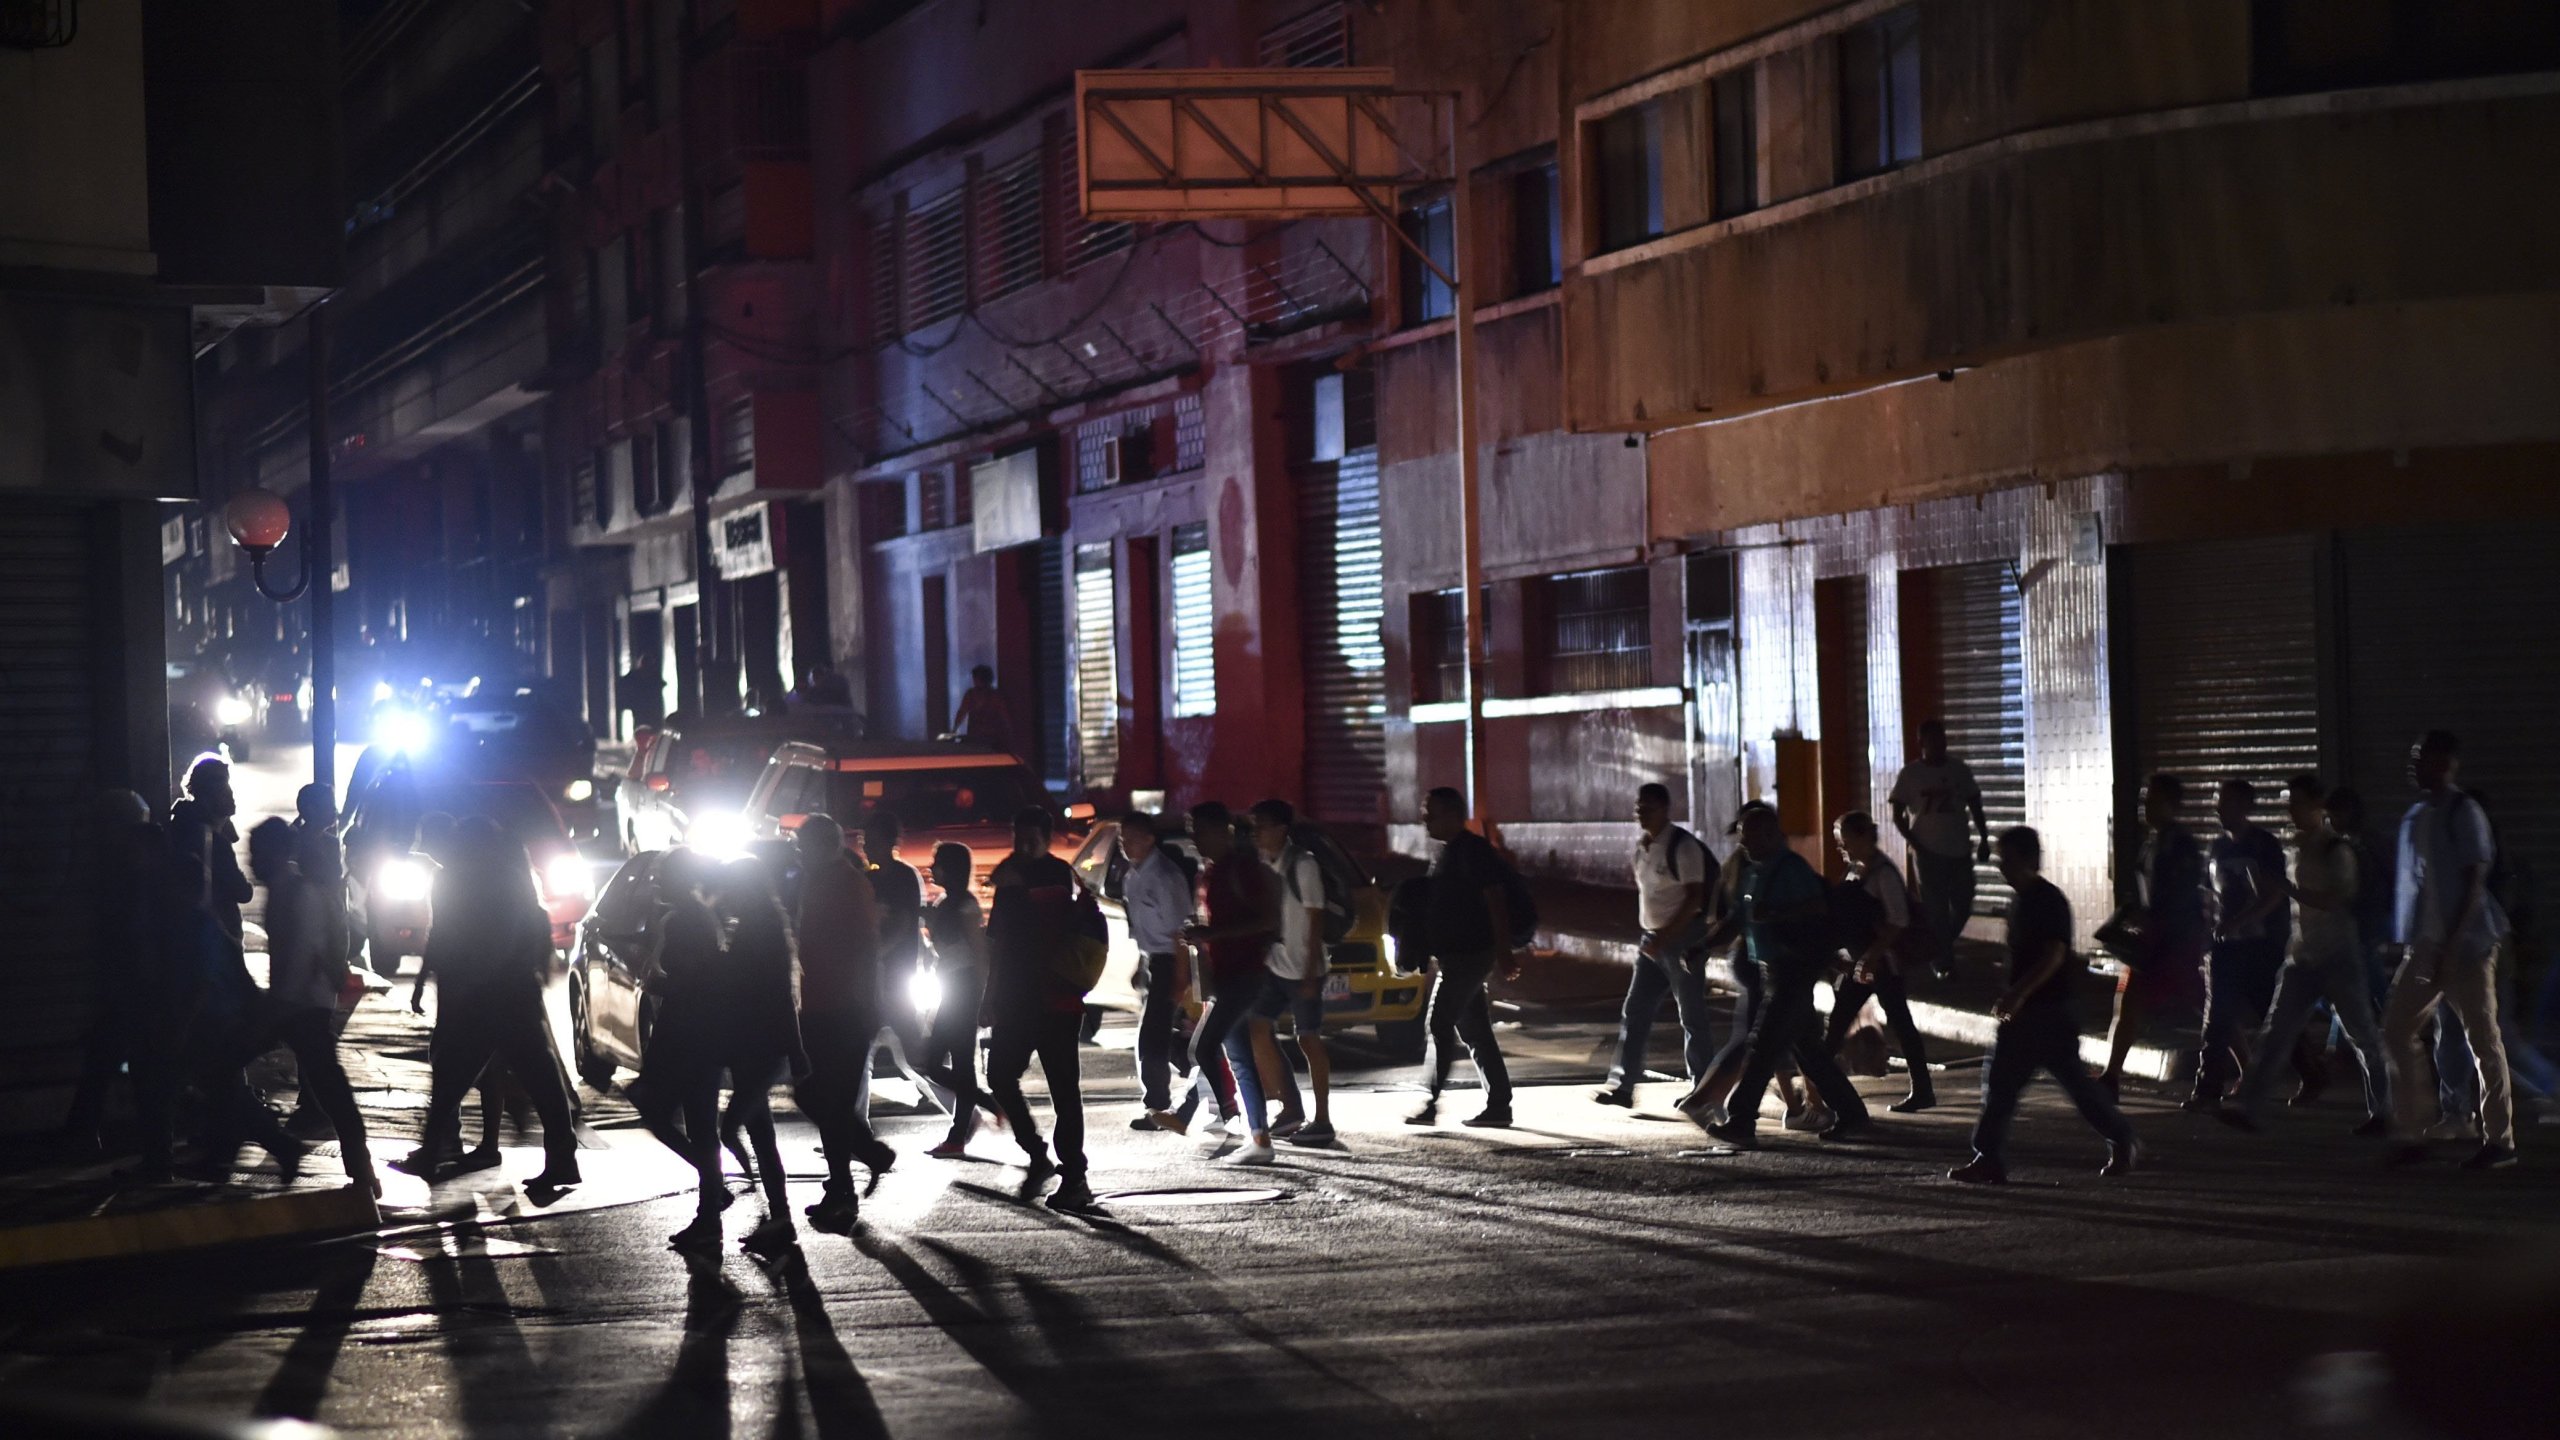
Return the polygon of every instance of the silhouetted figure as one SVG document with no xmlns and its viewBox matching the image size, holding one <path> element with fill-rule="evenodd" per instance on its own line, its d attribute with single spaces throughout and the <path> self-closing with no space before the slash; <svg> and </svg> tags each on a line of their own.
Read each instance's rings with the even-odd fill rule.
<svg viewBox="0 0 2560 1440">
<path fill-rule="evenodd" d="M 1469 803 L 1456 789 L 1441 787 L 1429 791 L 1424 804 L 1425 831 L 1442 846 L 1432 864 L 1427 923 L 1434 969 L 1426 1006 L 1428 1095 L 1424 1104 L 1405 1118 L 1408 1125 L 1436 1124 L 1439 1102 L 1462 1042 L 1481 1076 L 1486 1094 L 1485 1108 L 1462 1123 L 1478 1128 L 1507 1128 L 1512 1121 L 1510 1080 L 1491 1021 L 1488 987 L 1495 975 L 1516 979 L 1520 967 L 1512 947 L 1512 925 L 1503 862 L 1485 837 L 1468 829 Z"/>
<path fill-rule="evenodd" d="M 243 934 L 241 907 L 255 894 L 239 864 L 236 849 L 240 836 L 234 821 L 238 806 L 232 790 L 230 765 L 216 756 L 200 757 L 190 769 L 186 781 L 187 796 L 172 805 L 169 820 L 170 842 L 182 853 L 201 856 L 206 867 L 208 912 L 236 945 Z"/>
<path fill-rule="evenodd" d="M 1195 958 L 1194 971 L 1203 1008 L 1191 1040 L 1194 1070 L 1212 1076 L 1222 1064 L 1231 1079 L 1232 1101 L 1224 1090 L 1218 1092 L 1222 1120 L 1241 1116 L 1247 1129 L 1245 1146 L 1232 1157 L 1237 1164 L 1269 1164 L 1273 1158 L 1265 1096 L 1248 1024 L 1254 1001 L 1263 989 L 1268 948 L 1279 929 L 1281 896 L 1278 876 L 1239 843 L 1235 818 L 1224 804 L 1209 800 L 1190 809 L 1193 842 L 1205 866 L 1201 884 L 1204 918 L 1179 932 Z"/>
<path fill-rule="evenodd" d="M 365 1125 L 337 1050 L 338 995 L 348 972 L 345 913 L 335 884 L 306 877 L 295 858 L 301 839 L 283 819 L 270 818 L 257 824 L 248 836 L 252 874 L 268 891 L 263 924 L 268 937 L 269 977 L 264 1012 L 242 1050 L 251 1058 L 280 1043 L 294 1054 L 300 1084 L 333 1125 L 350 1182 L 379 1197 L 381 1184 L 372 1171 Z"/>
<path fill-rule="evenodd" d="M 1002 1111 L 979 1084 L 978 1035 L 987 987 L 989 962 L 983 910 L 971 889 L 974 856 L 966 845 L 946 841 L 933 852 L 931 872 L 940 894 L 925 910 L 925 924 L 933 953 L 931 974 L 936 1001 L 924 1049 L 915 1061 L 919 1072 L 951 1095 L 951 1124 L 944 1140 L 927 1153 L 946 1159 L 961 1157 L 981 1111 L 1002 1119 Z"/>
<path fill-rule="evenodd" d="M 2447 731 L 2429 731 L 2411 749 L 2410 775 L 2420 797 L 2403 818 L 2399 836 L 2394 938 L 2404 953 L 2383 1019 L 2394 1114 L 2395 1164 L 2423 1160 L 2427 1090 L 2418 1040 L 2426 1019 L 2442 1005 L 2462 1021 L 2475 1061 L 2482 1142 L 2465 1168 L 2506 1168 L 2516 1162 L 2511 1082 L 2497 1015 L 2494 952 L 2509 925 L 2488 884 L 2497 850 L 2487 815 L 2456 783 L 2460 764 L 2458 740 Z"/>
<path fill-rule="evenodd" d="M 1879 851 L 1877 822 L 1862 810 L 1842 815 L 1834 824 L 1834 840 L 1848 867 L 1848 883 L 1861 924 L 1859 932 L 1845 936 L 1852 967 L 1837 987 L 1825 1038 L 1825 1050 L 1836 1056 L 1867 1000 L 1873 996 L 1884 1011 L 1887 1027 L 1905 1058 L 1910 1080 L 1908 1094 L 1889 1108 L 1909 1114 L 1934 1107 L 1935 1097 L 1925 1041 L 1912 1015 L 1906 989 L 1906 967 L 1914 964 L 1919 935 L 1901 872 Z"/>
<path fill-rule="evenodd" d="M 2216 814 L 2222 830 L 2208 851 L 2219 911 L 2207 975 L 2206 1000 L 2194 1090 L 2184 1108 L 2205 1113 L 2219 1108 L 2237 1073 L 2248 1031 L 2267 1016 L 2289 938 L 2282 842 L 2250 818 L 2256 789 L 2244 779 L 2225 780 L 2217 792 Z"/>
<path fill-rule="evenodd" d="M 1870 1123 L 1866 1107 L 1824 1047 L 1813 989 L 1832 964 L 1839 944 L 1831 926 L 1831 900 L 1822 877 L 1788 844 L 1776 811 L 1764 805 L 1745 808 L 1741 820 L 1741 850 L 1736 854 L 1735 911 L 1721 919 L 1709 943 L 1720 943 L 1737 932 L 1766 973 L 1767 995 L 1752 1028 L 1742 1071 L 1726 1104 L 1727 1119 L 1705 1127 L 1709 1135 L 1737 1149 L 1756 1149 L 1759 1105 L 1783 1055 L 1792 1055 L 1807 1084 L 1821 1096 L 1834 1120 L 1822 1133 L 1825 1139 L 1847 1138 Z"/>
<path fill-rule="evenodd" d="M 989 1007 L 993 1022 L 987 1057 L 989 1091 L 1008 1119 L 1036 1180 L 1054 1169 L 1061 1181 L 1048 1202 L 1060 1210 L 1090 1206 L 1093 1196 L 1087 1184 L 1078 1036 L 1084 993 L 1063 978 L 1063 951 L 1076 933 L 1079 886 L 1071 867 L 1049 852 L 1053 824 L 1047 810 L 1031 805 L 1014 816 L 1013 850 L 989 876 L 994 901 L 989 920 Z M 1053 1164 L 1022 1090 L 1022 1079 L 1034 1057 L 1041 1065 L 1053 1112 L 1055 1159 Z"/>
<path fill-rule="evenodd" d="M 766 1217 L 741 1240 L 748 1252 L 770 1256 L 786 1251 L 797 1241 L 769 1098 L 770 1088 L 787 1077 L 807 1076 L 810 1062 L 803 1051 L 795 991 L 795 957 L 790 925 L 776 897 L 770 873 L 760 859 L 742 858 L 723 866 L 715 879 L 714 910 L 728 931 L 728 962 L 724 983 L 710 991 L 732 1087 L 729 1114 L 738 1120 L 753 1148 L 767 1205 Z"/>
<path fill-rule="evenodd" d="M 2148 834 L 2136 860 L 2138 900 L 2119 918 L 2128 931 L 2129 949 L 2119 981 L 2109 1037 L 2109 1058 L 2098 1079 L 2113 1094 L 2119 1089 L 2125 1064 L 2148 1019 L 2161 1011 L 2198 1007 L 2203 999 L 2202 967 L 2212 938 L 2206 911 L 2204 850 L 2181 817 L 2186 789 L 2179 777 L 2159 772 L 2147 781 L 2142 809 Z"/>
<path fill-rule="evenodd" d="M 810 815 L 796 834 L 800 868 L 797 926 L 801 980 L 800 1036 L 810 1071 L 798 1090 L 799 1105 L 817 1126 L 829 1173 L 821 1199 L 806 1212 L 815 1228 L 840 1234 L 850 1229 L 859 1206 L 849 1167 L 857 1157 L 876 1172 L 887 1170 L 896 1153 L 876 1138 L 869 1123 L 871 1057 L 880 1028 L 879 919 L 868 874 L 846 849 L 842 828 L 828 815 Z"/>
<path fill-rule="evenodd" d="M 953 719 L 953 732 L 962 738 L 1002 750 L 1011 750 L 1013 741 L 1013 727 L 1009 705 L 996 687 L 995 670 L 986 664 L 972 669 L 972 685 L 964 692 Z"/>
<path fill-rule="evenodd" d="M 1645 1075 L 1644 1054 L 1657 1011 L 1666 995 L 1673 999 L 1682 1033 L 1684 1068 L 1693 1087 L 1706 1076 L 1715 1052 L 1705 976 L 1705 949 L 1709 906 L 1722 869 L 1717 859 L 1697 836 L 1670 821 L 1670 790 L 1656 782 L 1638 788 L 1634 811 L 1639 834 L 1632 865 L 1641 938 L 1621 1011 L 1614 1060 L 1605 1086 L 1592 1097 L 1599 1103 L 1632 1107 L 1635 1088 Z"/>
<path fill-rule="evenodd" d="M 1990 832 L 1978 782 L 1965 762 L 1950 756 L 1944 722 L 1933 718 L 1919 726 L 1920 757 L 1904 766 L 1888 796 L 1892 820 L 1908 847 L 1918 894 L 1937 962 L 1942 971 L 1950 963 L 1954 946 L 1973 910 L 1977 864 L 1990 861 Z"/>
<path fill-rule="evenodd" d="M 646 982 L 645 1000 L 656 1017 L 639 1076 L 627 1092 L 649 1130 L 697 1171 L 697 1211 L 694 1221 L 669 1239 L 678 1250 L 716 1250 L 723 1238 L 719 1215 L 731 1201 L 720 1169 L 718 1126 L 719 1081 L 726 1041 L 719 1031 L 716 992 L 724 982 L 726 956 L 719 922 L 706 895 L 714 883 L 713 863 L 697 852 L 678 847 L 663 854 L 656 869 L 659 900 L 668 907 L 656 969 Z"/>
</svg>

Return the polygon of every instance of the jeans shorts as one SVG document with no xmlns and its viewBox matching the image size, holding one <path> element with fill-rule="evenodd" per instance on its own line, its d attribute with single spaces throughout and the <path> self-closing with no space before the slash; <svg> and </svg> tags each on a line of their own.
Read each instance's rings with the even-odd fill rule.
<svg viewBox="0 0 2560 1440">
<path fill-rule="evenodd" d="M 1324 1012 L 1321 994 L 1311 997 L 1302 993 L 1301 983 L 1267 973 L 1250 1012 L 1256 1019 L 1275 1020 L 1284 1014 L 1291 1016 L 1296 1034 L 1302 1038 L 1319 1035 L 1323 1029 Z"/>
</svg>

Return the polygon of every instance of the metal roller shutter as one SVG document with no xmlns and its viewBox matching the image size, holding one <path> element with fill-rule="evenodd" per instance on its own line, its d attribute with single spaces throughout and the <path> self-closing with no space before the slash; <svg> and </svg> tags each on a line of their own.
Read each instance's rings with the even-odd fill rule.
<svg viewBox="0 0 2560 1440">
<path fill-rule="evenodd" d="M 2560 554 L 2560 525 L 2506 524 L 2352 532 L 2343 538 L 2340 576 L 2346 626 L 2342 646 L 2349 778 L 2362 793 L 2376 829 L 2392 826 L 2414 797 L 2406 772 L 2408 747 L 2427 728 L 2451 729 L 2462 741 L 2462 783 L 2487 795 L 2502 843 L 2545 875 L 2560 874 L 2560 746 L 2553 742 L 2554 716 L 2560 714 L 2560 626 L 2554 625 L 2549 582 L 2554 554 Z"/>
<path fill-rule="evenodd" d="M 1106 542 L 1077 546 L 1075 561 L 1076 665 L 1075 672 L 1078 749 L 1084 787 L 1090 790 L 1109 790 L 1117 781 L 1119 702 L 1115 637 L 1116 621 L 1112 543 Z"/>
<path fill-rule="evenodd" d="M 1300 561 L 1305 717 L 1305 808 L 1319 819 L 1363 825 L 1380 824 L 1385 780 L 1382 532 L 1377 451 L 1352 449 L 1334 466 L 1316 466 L 1301 473 Z"/>
<path fill-rule="evenodd" d="M 1037 737 L 1035 753 L 1025 757 L 1037 765 L 1044 780 L 1055 789 L 1069 785 L 1074 722 L 1072 683 L 1068 662 L 1069 610 L 1071 603 L 1067 582 L 1065 540 L 1050 536 L 1035 543 L 1031 566 L 1036 590 L 1031 611 L 1035 673 L 1034 720 Z"/>
<path fill-rule="evenodd" d="M 1936 570 L 1939 637 L 1943 682 L 1940 704 L 1951 753 L 1971 768 L 1984 797 L 1985 813 L 1994 835 L 2009 827 L 2027 823 L 2024 793 L 2024 695 L 2020 597 L 2010 565 L 1990 562 Z M 1978 873 L 1975 914 L 1999 914 L 2011 896 L 1994 867 L 1981 866 Z"/>
<path fill-rule="evenodd" d="M 0 963 L 0 1088 L 0 1117 L 17 1129 L 37 1091 L 74 1080 L 89 988 L 89 939 L 96 897 L 70 838 L 85 833 L 99 783 L 97 657 L 90 516 L 86 511 L 19 504 L 0 523 L 0 912 L 10 917 L 11 940 Z"/>
<path fill-rule="evenodd" d="M 2135 751 L 2141 777 L 2166 770 L 2187 781 L 2196 823 L 2206 823 L 2214 787 L 2227 778 L 2248 779 L 2259 788 L 2255 819 L 2280 832 L 2286 823 L 2280 784 L 2292 773 L 2320 768 L 2318 609 L 2314 572 L 2315 538 L 2307 534 L 2259 539 L 2132 547 L 2119 553 L 2128 566 L 2130 614 L 2118 618 L 2128 627 L 2133 653 Z"/>
</svg>

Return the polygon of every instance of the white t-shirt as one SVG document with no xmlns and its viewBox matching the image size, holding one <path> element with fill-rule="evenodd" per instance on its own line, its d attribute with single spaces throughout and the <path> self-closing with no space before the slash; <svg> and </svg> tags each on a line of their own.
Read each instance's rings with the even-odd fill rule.
<svg viewBox="0 0 2560 1440">
<path fill-rule="evenodd" d="M 1916 760 L 1903 767 L 1887 801 L 1912 813 L 1910 833 L 1913 843 L 1935 855 L 1952 858 L 1971 854 L 1970 809 L 1981 801 L 1981 791 L 1968 765 L 1952 757 L 1939 765 Z"/>
<path fill-rule="evenodd" d="M 1879 853 L 1864 869 L 1860 882 L 1881 908 L 1884 922 L 1898 929 L 1908 929 L 1912 921 L 1906 884 L 1898 868 L 1886 857 Z"/>
<path fill-rule="evenodd" d="M 2294 903 L 2296 925 L 2293 943 L 2294 953 L 2318 961 L 2359 954 L 2360 936 L 2353 904 L 2360 878 L 2353 846 L 2337 836 L 2323 834 L 2316 846 L 2298 835 L 2294 841 L 2296 889 L 2316 890 L 2348 901 L 2347 909 L 2329 909 L 2311 905 L 2297 897 Z"/>
<path fill-rule="evenodd" d="M 1313 857 L 1301 851 L 1285 851 L 1283 859 L 1291 862 L 1295 878 L 1282 870 L 1281 861 L 1265 861 L 1281 878 L 1280 904 L 1282 909 L 1281 940 L 1271 948 L 1266 967 L 1275 975 L 1285 980 L 1302 980 L 1322 972 L 1321 935 L 1311 927 L 1310 910 L 1324 907 L 1324 892 L 1321 871 Z"/>
<path fill-rule="evenodd" d="M 1678 827 L 1666 826 L 1658 837 L 1640 840 L 1633 859 L 1633 875 L 1638 896 L 1639 926 L 1646 931 L 1659 931 L 1673 918 L 1692 887 L 1705 884 L 1707 859 L 1704 844 L 1693 836 L 1682 837 Z M 1676 849 L 1666 862 L 1663 847 L 1676 842 Z"/>
</svg>

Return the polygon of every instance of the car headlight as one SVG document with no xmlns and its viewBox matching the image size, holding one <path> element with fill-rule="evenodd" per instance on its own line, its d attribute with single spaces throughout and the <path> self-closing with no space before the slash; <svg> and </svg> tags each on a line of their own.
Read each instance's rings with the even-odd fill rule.
<svg viewBox="0 0 2560 1440">
<path fill-rule="evenodd" d="M 928 1017 L 937 1011 L 942 999 L 942 985 L 937 974 L 931 970 L 920 968 L 911 973 L 908 984 L 909 997 L 919 1017 Z"/>
<path fill-rule="evenodd" d="M 230 727 L 246 724 L 252 717 L 253 710 L 249 702 L 236 695 L 226 695 L 219 698 L 214 707 L 216 720 L 221 726 Z"/>
<path fill-rule="evenodd" d="M 596 790 L 591 780 L 582 778 L 572 780 L 564 789 L 563 795 L 566 800 L 572 803 L 579 803 L 591 800 Z"/>
<path fill-rule="evenodd" d="M 1402 969 L 1399 943 L 1394 933 L 1389 933 L 1382 937 L 1383 951 L 1389 969 L 1400 973 Z"/>
<path fill-rule="evenodd" d="M 743 816 L 729 811 L 711 811 L 693 817 L 686 831 L 685 844 L 690 848 L 711 858 L 724 860 L 742 857 L 746 852 L 751 833 Z"/>
<path fill-rule="evenodd" d="M 431 889 L 432 877 L 427 866 L 414 858 L 395 857 L 384 862 L 375 873 L 374 890 L 382 899 L 398 902 L 415 902 L 427 900 Z"/>
<path fill-rule="evenodd" d="M 386 712 L 377 719 L 374 731 L 375 743 L 390 751 L 415 754 L 430 748 L 434 739 L 434 731 L 426 718 L 413 711 L 395 710 Z"/>
<path fill-rule="evenodd" d="M 572 852 L 555 856 L 544 866 L 542 874 L 547 891 L 554 896 L 588 896 L 592 889 L 591 867 L 583 855 Z"/>
</svg>

